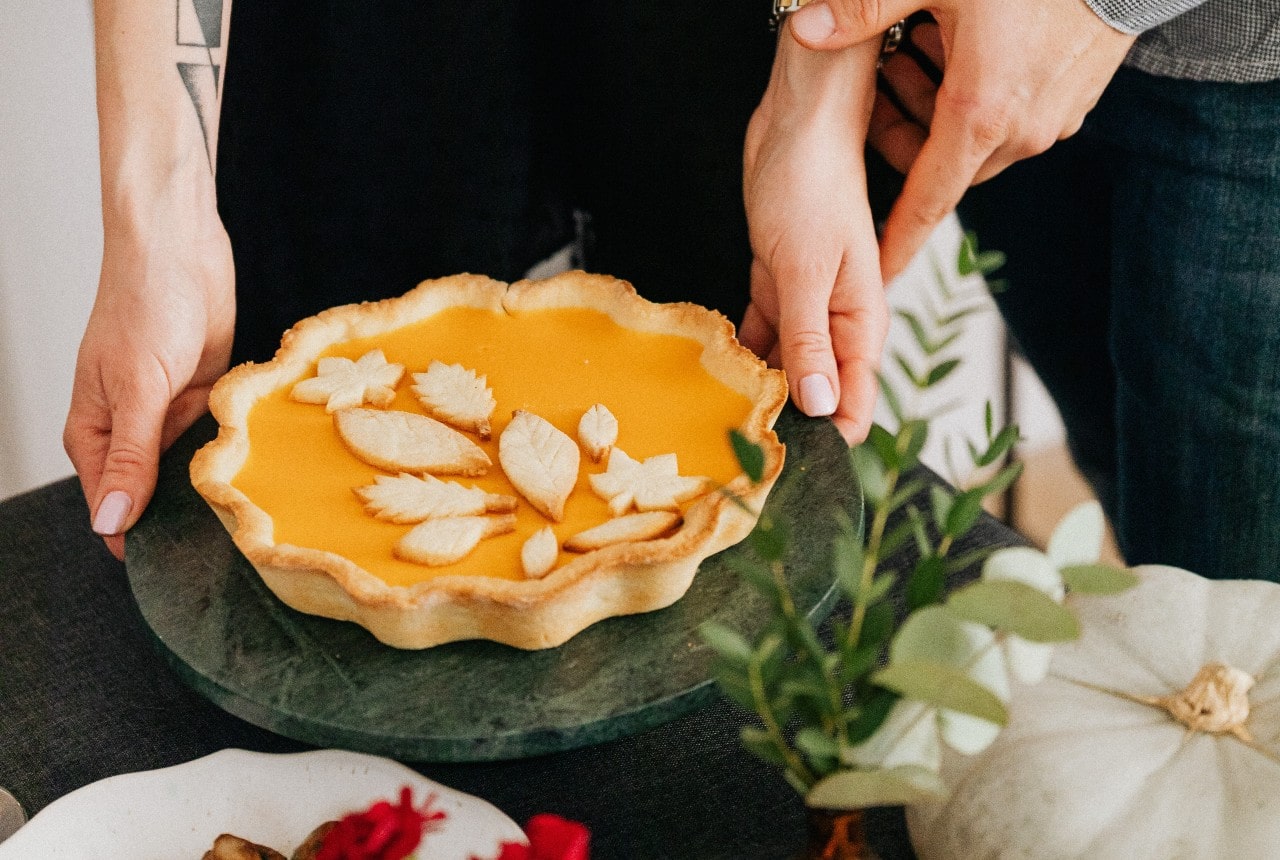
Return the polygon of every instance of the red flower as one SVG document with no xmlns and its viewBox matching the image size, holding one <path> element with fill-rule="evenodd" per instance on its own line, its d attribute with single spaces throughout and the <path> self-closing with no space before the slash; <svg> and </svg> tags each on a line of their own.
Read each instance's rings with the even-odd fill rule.
<svg viewBox="0 0 1280 860">
<path fill-rule="evenodd" d="M 377 802 L 366 811 L 350 814 L 341 819 L 326 836 L 315 860 L 404 860 L 419 846 L 423 835 L 439 828 L 446 815 L 443 811 L 432 809 L 435 796 L 428 796 L 420 810 L 413 807 L 411 788 L 406 786 L 401 789 L 398 805 L 394 805 L 384 800 Z"/>
<path fill-rule="evenodd" d="M 501 854 L 494 860 L 589 860 L 589 830 L 581 824 L 556 815 L 543 813 L 533 816 L 525 827 L 530 844 L 506 842 L 500 846 Z"/>
</svg>

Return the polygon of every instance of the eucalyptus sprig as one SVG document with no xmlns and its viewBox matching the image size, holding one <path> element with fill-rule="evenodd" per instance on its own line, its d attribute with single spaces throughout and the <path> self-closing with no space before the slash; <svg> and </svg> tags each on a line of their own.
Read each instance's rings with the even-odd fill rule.
<svg viewBox="0 0 1280 860">
<path fill-rule="evenodd" d="M 952 491 L 928 482 L 918 469 L 933 416 L 912 413 L 888 378 L 880 381 L 896 429 L 873 426 L 867 441 L 848 452 L 861 484 L 870 522 L 863 537 L 845 512 L 839 512 L 833 559 L 842 599 L 824 637 L 793 601 L 784 571 L 790 529 L 783 518 L 765 511 L 748 539 L 751 553 L 735 556 L 733 568 L 766 596 L 776 611 L 764 630 L 752 639 L 722 624 L 707 622 L 699 631 L 717 655 L 716 677 L 724 693 L 759 719 L 740 731 L 747 750 L 780 768 L 788 782 L 813 806 L 844 807 L 910 803 L 942 791 L 937 774 L 939 741 L 971 753 L 991 742 L 1008 717 L 1009 675 L 1031 682 L 1047 663 L 1047 646 L 1079 636 L 1074 614 L 1062 605 L 1065 580 L 1076 590 L 1110 594 L 1134 583 L 1132 575 L 1095 564 L 1101 547 L 1102 517 L 1096 506 L 1068 517 L 1046 556 L 1029 549 L 1002 550 L 986 558 L 982 580 L 948 592 L 950 577 L 984 560 L 987 550 L 957 555 L 954 547 L 979 520 L 986 497 L 1003 491 L 1020 474 L 1020 464 L 1006 462 L 1019 433 L 1015 425 L 996 429 L 990 404 L 985 411 L 984 438 L 966 445 L 974 472 L 995 472 L 967 489 Z M 984 308 L 970 290 L 954 289 L 935 259 L 935 290 L 922 313 L 896 311 L 912 333 L 916 355 L 897 350 L 891 355 L 920 403 L 961 365 L 954 351 L 968 317 Z M 962 240 L 954 268 L 961 279 L 991 274 L 1005 262 L 1000 252 L 980 251 L 971 233 Z M 735 431 L 730 439 L 744 471 L 758 481 L 764 457 L 755 445 Z M 908 540 L 916 543 L 911 569 L 894 569 L 889 563 Z M 900 610 L 890 596 L 901 594 Z"/>
</svg>

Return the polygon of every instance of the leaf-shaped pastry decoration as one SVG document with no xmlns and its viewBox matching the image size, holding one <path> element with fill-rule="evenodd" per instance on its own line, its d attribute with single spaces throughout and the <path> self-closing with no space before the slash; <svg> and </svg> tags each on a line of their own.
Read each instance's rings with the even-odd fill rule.
<svg viewBox="0 0 1280 860">
<path fill-rule="evenodd" d="M 317 362 L 317 375 L 299 382 L 292 388 L 290 396 L 295 400 L 308 403 L 323 404 L 330 413 L 368 403 L 381 407 L 389 406 L 395 396 L 395 387 L 404 372 L 404 365 L 388 363 L 381 349 L 373 349 L 354 361 L 344 357 L 324 357 Z"/>
<path fill-rule="evenodd" d="M 577 481 L 580 458 L 578 447 L 569 436 L 536 414 L 518 409 L 499 438 L 499 461 L 509 481 L 538 511 L 557 522 L 563 518 L 564 506 Z"/>
<path fill-rule="evenodd" d="M 559 555 L 559 545 L 551 526 L 546 526 L 536 532 L 526 540 L 522 547 L 521 554 L 522 567 L 526 575 L 531 578 L 542 578 L 554 567 Z"/>
<path fill-rule="evenodd" d="M 594 462 L 599 462 L 607 455 L 617 441 L 619 426 L 616 417 L 602 404 L 595 404 L 584 413 L 579 422 L 578 429 L 578 441 Z"/>
<path fill-rule="evenodd" d="M 612 518 L 604 523 L 570 537 L 564 544 L 565 549 L 574 552 L 585 552 L 624 542 L 642 541 L 659 537 L 682 522 L 680 513 L 665 511 L 651 511 Z"/>
<path fill-rule="evenodd" d="M 486 472 L 492 461 L 483 450 L 463 434 L 429 417 L 401 411 L 387 411 L 364 408 L 343 409 L 334 414 L 335 426 L 340 437 L 353 454 L 365 462 L 388 471 L 399 472 L 425 472 L 441 474 L 478 475 Z"/>
<path fill-rule="evenodd" d="M 610 451 L 606 472 L 588 476 L 593 490 L 609 503 L 610 510 L 616 517 L 623 514 L 633 507 L 639 511 L 678 510 L 680 503 L 705 492 L 709 482 L 707 478 L 679 476 L 676 454 L 656 455 L 639 462 L 617 447 Z"/>
<path fill-rule="evenodd" d="M 419 401 L 430 415 L 460 429 L 477 433 L 484 439 L 489 439 L 491 432 L 490 419 L 496 404 L 492 391 L 487 386 L 485 376 L 480 376 L 459 364 L 446 364 L 434 359 L 425 373 L 413 373 L 415 384 L 412 389 Z"/>
<path fill-rule="evenodd" d="M 516 509 L 517 500 L 512 496 L 487 493 L 480 488 L 464 486 L 452 481 L 444 481 L 431 475 L 420 477 L 402 473 L 395 477 L 380 475 L 375 476 L 373 484 L 355 488 L 354 492 L 364 505 L 365 512 L 379 519 L 397 523 L 415 523 L 437 518 L 480 515 L 486 513 L 510 512 Z"/>
<path fill-rule="evenodd" d="M 425 565 L 436 566 L 447 565 L 462 559 L 474 549 L 482 539 L 515 531 L 515 514 L 494 517 L 472 516 L 428 520 L 414 527 L 396 544 L 395 553 L 400 558 Z"/>
</svg>

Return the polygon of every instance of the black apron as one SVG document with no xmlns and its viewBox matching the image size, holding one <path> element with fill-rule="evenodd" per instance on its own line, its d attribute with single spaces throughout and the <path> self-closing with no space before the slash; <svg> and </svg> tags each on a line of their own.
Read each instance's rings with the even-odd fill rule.
<svg viewBox="0 0 1280 860">
<path fill-rule="evenodd" d="M 741 152 L 746 123 L 765 88 L 774 46 L 764 2 L 669 4 L 604 0 L 566 4 L 535 0 L 476 0 L 452 5 L 393 0 L 362 3 L 239 0 L 233 7 L 218 155 L 219 208 L 231 238 L 237 271 L 238 320 L 234 361 L 268 359 L 291 323 L 332 305 L 398 295 L 424 279 L 466 271 L 511 281 L 580 233 L 585 234 L 585 267 L 631 280 L 643 295 L 657 301 L 690 300 L 719 309 L 737 323 L 746 304 L 750 256 L 741 196 Z"/>
</svg>

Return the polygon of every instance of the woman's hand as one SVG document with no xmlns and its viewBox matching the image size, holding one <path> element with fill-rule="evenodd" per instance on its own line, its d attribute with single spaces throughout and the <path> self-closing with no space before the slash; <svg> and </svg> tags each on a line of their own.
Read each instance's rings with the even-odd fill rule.
<svg viewBox="0 0 1280 860">
<path fill-rule="evenodd" d="M 839 51 L 873 37 L 912 13 L 925 8 L 937 19 L 945 54 L 945 71 L 933 105 L 930 129 L 909 169 L 903 191 L 884 226 L 881 247 L 885 279 L 899 274 L 941 220 L 953 210 L 969 186 L 993 176 L 1017 160 L 1045 151 L 1056 141 L 1075 133 L 1126 55 L 1135 37 L 1112 28 L 1079 0 L 816 0 L 791 16 L 790 26 L 800 43 L 814 49 Z M 910 144 L 898 144 L 906 152 Z"/>
<path fill-rule="evenodd" d="M 768 90 L 749 123 L 744 154 L 744 193 L 754 258 L 751 277 L 751 302 L 740 327 L 741 342 L 787 373 L 793 400 L 808 415 L 830 415 L 850 444 L 861 441 L 868 433 L 877 390 L 876 373 L 888 324 L 876 236 L 867 197 L 863 148 L 874 95 L 874 75 L 880 40 L 828 55 L 804 51 L 784 30 Z"/>
<path fill-rule="evenodd" d="M 116 558 L 123 558 L 123 533 L 134 524 L 154 493 L 160 453 L 207 409 L 208 389 L 228 367 L 235 315 L 234 275 L 230 244 L 220 222 L 211 214 L 212 207 L 154 201 L 155 211 L 107 220 L 104 256 L 98 293 L 79 352 L 63 442 L 82 483 L 94 526 Z"/>
</svg>

